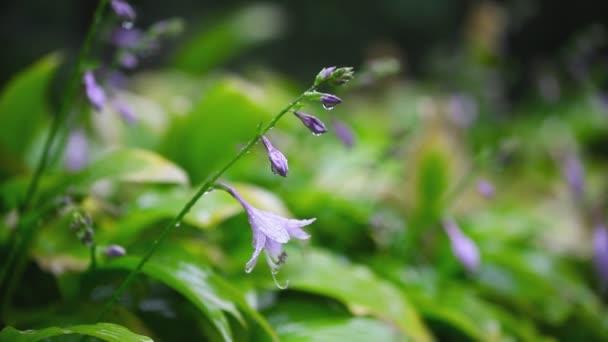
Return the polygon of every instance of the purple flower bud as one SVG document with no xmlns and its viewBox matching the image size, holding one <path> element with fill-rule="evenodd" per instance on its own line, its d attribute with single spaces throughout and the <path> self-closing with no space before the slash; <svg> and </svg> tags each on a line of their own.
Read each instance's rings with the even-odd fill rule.
<svg viewBox="0 0 608 342">
<path fill-rule="evenodd" d="M 328 80 L 336 69 L 336 66 L 332 66 L 330 67 L 326 67 L 321 70 L 318 74 L 315 79 L 315 86 L 318 86 L 322 84 Z"/>
<path fill-rule="evenodd" d="M 454 221 L 450 220 L 444 220 L 443 227 L 450 240 L 453 255 L 457 258 L 462 265 L 470 272 L 474 272 L 480 267 L 480 258 L 479 251 L 473 240 L 472 240 L 463 233 Z"/>
<path fill-rule="evenodd" d="M 479 194 L 488 199 L 494 197 L 495 193 L 495 189 L 492 183 L 487 180 L 480 180 L 477 184 L 477 190 Z"/>
<path fill-rule="evenodd" d="M 126 52 L 126 53 L 121 54 L 120 59 L 120 65 L 125 68 L 128 69 L 133 69 L 137 67 L 139 63 L 137 56 L 131 53 Z"/>
<path fill-rule="evenodd" d="M 354 144 L 354 139 L 355 141 L 354 135 L 352 131 L 344 122 L 334 119 L 332 121 L 333 129 L 335 133 L 339 139 L 346 147 L 351 148 Z"/>
<path fill-rule="evenodd" d="M 353 68 L 349 67 L 336 68 L 335 66 L 331 66 L 322 69 L 317 75 L 314 84 L 316 88 L 327 82 L 329 85 L 336 86 L 342 85 L 353 79 L 354 75 Z"/>
<path fill-rule="evenodd" d="M 68 139 L 66 148 L 65 161 L 65 166 L 67 170 L 72 171 L 78 171 L 82 169 L 87 165 L 88 161 L 89 152 L 88 143 L 85 135 L 83 130 L 79 129 L 70 133 Z"/>
<path fill-rule="evenodd" d="M 598 224 L 594 229 L 593 236 L 594 262 L 597 274 L 603 291 L 605 291 L 608 286 L 608 228 L 602 224 Z"/>
<path fill-rule="evenodd" d="M 288 172 L 288 162 L 285 156 L 271 144 L 269 140 L 264 136 L 262 136 L 261 139 L 267 150 L 268 156 L 271 164 L 271 168 L 272 172 L 281 176 L 286 177 Z"/>
<path fill-rule="evenodd" d="M 117 245 L 110 245 L 104 250 L 104 254 L 109 257 L 120 257 L 125 255 L 126 254 L 126 250 L 121 246 Z"/>
<path fill-rule="evenodd" d="M 120 27 L 113 30 L 110 36 L 110 41 L 116 46 L 122 48 L 127 48 L 132 49 L 137 47 L 140 43 L 142 41 L 143 35 L 142 31 L 135 29 L 129 29 Z"/>
<path fill-rule="evenodd" d="M 136 120 L 136 116 L 129 105 L 124 101 L 117 97 L 115 97 L 112 101 L 113 106 L 126 122 L 130 124 L 135 122 Z"/>
<path fill-rule="evenodd" d="M 112 0 L 111 3 L 112 8 L 116 14 L 120 17 L 130 21 L 134 21 L 136 17 L 136 15 L 135 11 L 131 5 L 125 1 L 121 0 Z"/>
<path fill-rule="evenodd" d="M 320 99 L 320 101 L 325 109 L 328 110 L 332 110 L 334 107 L 342 102 L 342 100 L 338 97 L 334 95 L 330 94 L 323 94 Z"/>
<path fill-rule="evenodd" d="M 105 103 L 106 99 L 105 93 L 102 87 L 96 82 L 94 74 L 90 71 L 86 71 L 84 74 L 83 79 L 85 87 L 86 94 L 89 101 L 94 107 L 98 111 L 102 109 Z"/>
<path fill-rule="evenodd" d="M 583 165 L 578 157 L 574 154 L 570 154 L 565 157 L 562 162 L 562 171 L 571 190 L 574 195 L 576 199 L 582 199 L 584 192 L 584 170 Z"/>
<path fill-rule="evenodd" d="M 327 132 L 327 130 L 323 122 L 322 122 L 317 118 L 311 115 L 297 111 L 294 111 L 294 115 L 298 117 L 307 128 L 315 135 L 319 135 Z"/>
</svg>

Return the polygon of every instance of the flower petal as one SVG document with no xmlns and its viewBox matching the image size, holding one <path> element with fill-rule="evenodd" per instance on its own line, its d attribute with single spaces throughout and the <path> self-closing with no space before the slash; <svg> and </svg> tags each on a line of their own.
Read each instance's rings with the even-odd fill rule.
<svg viewBox="0 0 608 342">
<path fill-rule="evenodd" d="M 252 271 L 256 264 L 259 256 L 266 243 L 266 237 L 263 232 L 258 229 L 252 227 L 253 229 L 253 240 L 254 252 L 250 260 L 247 262 L 245 270 L 248 274 Z"/>
<path fill-rule="evenodd" d="M 274 214 L 251 207 L 248 208 L 249 216 L 249 221 L 251 226 L 262 231 L 267 237 L 280 243 L 285 243 L 289 241 L 290 237 L 286 227 L 288 219 L 282 217 Z"/>
<path fill-rule="evenodd" d="M 282 251 L 282 243 L 280 243 L 271 239 L 266 239 L 265 246 L 266 253 L 269 254 L 272 259 L 276 262 L 276 261 L 279 257 Z"/>
<path fill-rule="evenodd" d="M 290 236 L 295 238 L 302 239 L 309 239 L 310 235 L 301 228 L 315 222 L 316 218 L 311 219 L 301 220 L 293 219 L 289 219 L 286 225 L 287 230 Z"/>
</svg>

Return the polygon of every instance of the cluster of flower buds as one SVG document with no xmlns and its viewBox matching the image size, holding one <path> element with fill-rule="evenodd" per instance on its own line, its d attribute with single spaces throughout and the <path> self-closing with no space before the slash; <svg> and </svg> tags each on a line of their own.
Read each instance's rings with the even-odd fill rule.
<svg viewBox="0 0 608 342">
<path fill-rule="evenodd" d="M 79 239 L 85 246 L 90 247 L 94 244 L 94 239 L 93 222 L 91 217 L 87 214 L 84 215 L 77 211 L 72 214 L 72 220 L 70 225 L 70 229 L 76 234 Z"/>
<path fill-rule="evenodd" d="M 330 66 L 322 69 L 318 74 L 315 79 L 314 86 L 317 87 L 327 84 L 334 86 L 339 86 L 345 84 L 354 78 L 354 71 L 352 67 L 346 67 L 338 68 L 335 66 Z"/>
</svg>

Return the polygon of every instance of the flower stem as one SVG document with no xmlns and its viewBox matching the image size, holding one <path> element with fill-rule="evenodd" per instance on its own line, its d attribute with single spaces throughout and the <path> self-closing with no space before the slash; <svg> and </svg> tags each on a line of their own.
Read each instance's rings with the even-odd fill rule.
<svg viewBox="0 0 608 342">
<path fill-rule="evenodd" d="M 66 91 L 63 96 L 57 114 L 53 116 L 50 129 L 45 141 L 42 153 L 39 159 L 33 176 L 27 188 L 23 202 L 19 205 L 19 211 L 22 217 L 29 208 L 38 189 L 41 178 L 47 167 L 53 145 L 56 137 L 61 127 L 76 93 L 83 68 L 85 64 L 85 59 L 90 49 L 92 42 L 101 23 L 104 10 L 110 0 L 100 0 L 95 11 L 93 19 L 87 35 L 78 55 L 76 68 L 72 72 Z M 26 227 L 22 224 L 12 231 L 8 242 L 9 254 L 7 260 L 11 261 L 4 264 L 0 280 L 0 289 L 6 289 L 7 292 L 11 292 L 15 288 L 14 284 L 20 280 L 21 276 L 20 272 L 13 272 L 6 287 L 4 287 L 5 277 L 11 267 L 12 262 L 17 262 L 13 270 L 20 270 L 19 263 L 24 263 L 25 261 L 15 257 L 16 254 L 22 254 L 22 250 L 28 250 L 31 239 L 24 239 L 19 236 Z M 7 301 L 2 301 L 0 312 L 3 312 L 8 304 Z M 5 293 L 4 298 L 11 298 L 10 293 Z"/>
<path fill-rule="evenodd" d="M 316 88 L 312 86 L 291 102 L 274 117 L 268 124 L 258 131 L 240 151 L 218 171 L 213 174 L 204 182 L 196 193 L 185 205 L 173 220 L 166 226 L 150 248 L 144 255 L 140 261 L 114 293 L 112 297 L 106 304 L 95 319 L 95 323 L 100 322 L 111 309 L 120 299 L 122 295 L 134 280 L 137 275 L 159 247 L 176 227 L 178 227 L 184 217 L 204 194 L 213 188 L 217 180 L 240 159 L 260 140 L 262 135 L 275 126 L 282 116 L 299 103 L 305 96 L 306 92 L 312 91 Z"/>
</svg>

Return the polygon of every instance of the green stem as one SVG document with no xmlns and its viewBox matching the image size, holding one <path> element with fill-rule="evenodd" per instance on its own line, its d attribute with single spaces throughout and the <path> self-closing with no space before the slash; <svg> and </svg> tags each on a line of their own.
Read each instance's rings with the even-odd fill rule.
<svg viewBox="0 0 608 342">
<path fill-rule="evenodd" d="M 262 135 L 275 126 L 280 119 L 285 114 L 304 98 L 306 92 L 312 91 L 316 88 L 312 86 L 291 102 L 272 119 L 267 125 L 257 132 L 241 150 L 218 171 L 209 178 L 205 182 L 191 199 L 186 204 L 177 215 L 163 230 L 160 235 L 154 242 L 150 249 L 147 251 L 138 264 L 130 273 L 114 293 L 112 297 L 103 308 L 95 319 L 95 323 L 100 322 L 111 309 L 120 299 L 122 295 L 133 281 L 137 275 L 159 247 L 176 227 L 178 227 L 184 217 L 202 196 L 213 187 L 218 179 L 242 157 L 260 140 Z"/>
<path fill-rule="evenodd" d="M 22 216 L 28 210 L 38 189 L 41 178 L 47 167 L 53 145 L 56 136 L 59 131 L 64 120 L 78 88 L 79 83 L 85 63 L 85 59 L 88 54 L 90 47 L 102 20 L 102 16 L 105 8 L 110 0 L 100 0 L 94 14 L 93 20 L 82 47 L 79 52 L 77 60 L 77 65 L 71 76 L 57 113 L 52 119 L 51 126 L 44 145 L 42 153 L 31 181 L 28 186 L 24 199 L 20 206 L 19 211 Z M 25 225 L 18 225 L 18 229 L 13 230 L 9 239 L 9 253 L 8 260 L 15 260 L 15 253 L 20 253 L 23 249 L 28 250 L 30 239 L 19 239 L 19 235 L 25 229 Z M 14 272 L 8 281 L 7 289 L 4 298 L 10 298 L 11 293 L 15 286 L 14 284 L 20 280 L 21 274 Z M 0 289 L 3 288 L 6 278 L 7 270 L 11 268 L 11 264 L 5 263 L 0 280 Z M 7 305 L 6 301 L 2 301 L 2 312 Z M 17 270 L 23 268 L 15 266 L 14 269 Z M 23 261 L 17 259 L 15 262 L 22 263 Z"/>
</svg>

